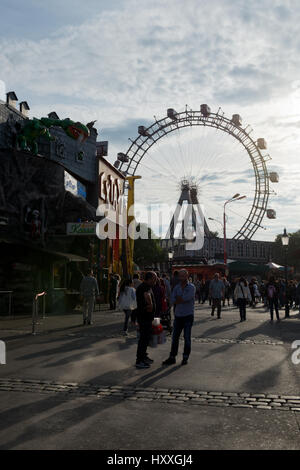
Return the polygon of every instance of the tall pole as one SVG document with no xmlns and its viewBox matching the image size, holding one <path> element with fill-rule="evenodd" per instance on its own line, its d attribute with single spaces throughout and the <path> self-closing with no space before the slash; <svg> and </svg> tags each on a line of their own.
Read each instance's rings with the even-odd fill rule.
<svg viewBox="0 0 300 470">
<path fill-rule="evenodd" d="M 226 203 L 224 205 L 223 219 L 223 223 L 224 247 L 224 265 L 225 273 L 226 275 L 227 263 L 227 258 L 226 241 L 226 215 L 225 211 Z"/>
<path fill-rule="evenodd" d="M 283 247 L 285 248 L 285 318 L 289 318 L 289 312 L 288 295 L 288 279 L 287 260 L 287 254 L 288 248 L 287 246 Z"/>
<path fill-rule="evenodd" d="M 232 197 L 232 198 L 228 200 L 224 203 L 223 220 L 223 224 L 224 244 L 224 266 L 226 276 L 227 274 L 227 258 L 226 239 L 226 205 L 231 202 L 232 202 L 246 198 L 246 196 L 240 196 L 239 192 Z"/>
<path fill-rule="evenodd" d="M 127 228 L 130 225 L 135 224 L 134 207 L 134 185 L 136 179 L 141 179 L 141 176 L 129 176 L 125 178 L 129 184 L 128 192 L 127 209 Z M 127 271 L 127 275 L 132 276 L 133 274 L 133 266 L 134 244 L 134 239 L 129 237 L 127 233 L 127 244 L 126 257 Z"/>
</svg>

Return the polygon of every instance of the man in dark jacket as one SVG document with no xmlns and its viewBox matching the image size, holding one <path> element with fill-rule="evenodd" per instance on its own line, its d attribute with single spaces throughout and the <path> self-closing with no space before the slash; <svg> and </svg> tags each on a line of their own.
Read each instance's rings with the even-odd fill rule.
<svg viewBox="0 0 300 470">
<path fill-rule="evenodd" d="M 266 294 L 268 301 L 270 311 L 271 323 L 273 322 L 273 314 L 274 308 L 275 306 L 276 318 L 277 316 L 277 321 L 280 321 L 279 314 L 278 300 L 279 296 L 279 287 L 274 277 L 271 277 L 269 281 L 266 286 Z"/>
<path fill-rule="evenodd" d="M 149 368 L 151 363 L 153 362 L 147 355 L 147 349 L 152 333 L 152 324 L 156 311 L 155 300 L 152 288 L 157 283 L 157 277 L 155 273 L 150 271 L 151 272 L 146 272 L 144 280 L 137 288 L 136 292 L 137 308 L 137 320 L 139 327 L 139 331 L 140 335 L 137 349 L 136 368 L 141 369 Z"/>
</svg>

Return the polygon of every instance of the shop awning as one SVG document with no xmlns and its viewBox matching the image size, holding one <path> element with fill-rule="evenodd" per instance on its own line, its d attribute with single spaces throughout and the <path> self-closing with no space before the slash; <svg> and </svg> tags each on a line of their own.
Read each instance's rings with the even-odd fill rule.
<svg viewBox="0 0 300 470">
<path fill-rule="evenodd" d="M 82 262 L 88 262 L 88 259 L 84 257 L 80 256 L 76 254 L 69 253 L 55 252 L 50 252 L 50 253 L 66 259 L 71 262 L 71 261 Z"/>
<path fill-rule="evenodd" d="M 26 256 L 26 255 L 30 257 L 30 253 L 43 254 L 48 255 L 54 258 L 62 258 L 69 261 L 78 262 L 88 262 L 88 259 L 79 255 L 72 253 L 66 253 L 60 252 L 53 250 L 46 249 L 40 246 L 35 246 L 31 243 L 22 242 L 19 240 L 7 237 L 0 237 L 0 243 L 12 244 L 22 250 L 22 254 Z M 24 248 L 27 248 L 27 250 L 24 254 Z"/>
<path fill-rule="evenodd" d="M 243 261 L 233 261 L 235 262 L 231 262 L 228 266 L 229 272 L 232 274 L 238 274 L 242 275 L 251 274 L 265 274 L 268 269 L 269 269 L 266 265 L 260 264 L 251 263 Z"/>
</svg>

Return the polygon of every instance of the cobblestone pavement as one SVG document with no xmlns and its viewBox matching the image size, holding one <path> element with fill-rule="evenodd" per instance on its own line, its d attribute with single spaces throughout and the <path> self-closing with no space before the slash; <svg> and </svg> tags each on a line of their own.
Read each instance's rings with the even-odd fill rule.
<svg viewBox="0 0 300 470">
<path fill-rule="evenodd" d="M 192 354 L 188 366 L 181 367 L 180 360 L 173 367 L 162 367 L 161 362 L 169 355 L 171 335 L 167 333 L 167 343 L 149 351 L 154 361 L 150 369 L 140 370 L 135 369 L 136 333 L 132 327 L 128 336 L 122 334 L 123 312 L 95 312 L 93 325 L 83 327 L 81 314 L 48 317 L 38 325 L 38 334 L 32 337 L 30 318 L 0 320 L 0 336 L 7 344 L 7 364 L 0 367 L 0 449 L 56 449 L 60 448 L 85 449 L 185 448 L 210 449 L 298 449 L 300 445 L 300 366 L 292 362 L 292 342 L 300 338 L 300 322 L 297 313 L 292 312 L 291 318 L 278 323 L 270 324 L 268 315 L 263 308 L 249 309 L 247 322 L 240 323 L 238 312 L 235 308 L 224 308 L 221 321 L 211 317 L 208 306 L 197 305 L 192 333 Z M 181 338 L 179 354 L 183 346 Z M 161 440 L 162 432 L 167 440 Z"/>
<path fill-rule="evenodd" d="M 197 343 L 210 344 L 250 344 L 257 345 L 255 344 L 268 345 L 282 345 L 285 343 L 282 341 L 260 340 L 256 340 L 252 339 L 246 340 L 219 338 L 198 337 L 192 336 L 192 341 Z M 80 333 L 71 333 L 66 336 L 81 338 L 91 338 L 93 337 L 107 339 L 119 338 L 125 335 L 121 333 L 113 335 L 103 335 L 95 333 L 85 332 Z M 128 334 L 127 337 L 131 339 L 136 340 L 136 334 Z M 171 335 L 167 332 L 166 340 L 171 343 Z M 181 336 L 180 340 L 182 343 L 183 339 Z"/>
<path fill-rule="evenodd" d="M 8 379 L 0 379 L 0 392 L 24 392 L 54 394 L 59 394 L 65 398 L 72 397 L 97 397 L 101 399 L 109 399 L 143 401 L 146 402 L 157 401 L 170 404 L 205 405 L 246 408 L 252 408 L 268 410 L 279 410 L 300 412 L 300 396 L 293 396 L 278 394 L 222 392 L 194 390 L 158 388 L 154 387 L 106 386 L 99 386 L 91 384 L 64 383 L 34 380 Z"/>
</svg>

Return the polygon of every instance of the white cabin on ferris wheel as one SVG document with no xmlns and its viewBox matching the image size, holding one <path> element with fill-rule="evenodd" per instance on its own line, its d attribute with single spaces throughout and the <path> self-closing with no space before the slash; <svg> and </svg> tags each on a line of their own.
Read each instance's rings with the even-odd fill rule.
<svg viewBox="0 0 300 470">
<path fill-rule="evenodd" d="M 235 124 L 235 125 L 240 127 L 242 124 L 242 117 L 238 114 L 234 114 L 232 117 L 231 121 Z"/>
<path fill-rule="evenodd" d="M 273 209 L 267 209 L 267 218 L 272 219 L 276 219 L 276 211 Z"/>
<path fill-rule="evenodd" d="M 269 174 L 269 178 L 272 183 L 278 183 L 279 181 L 279 176 L 277 172 L 270 172 Z"/>
<path fill-rule="evenodd" d="M 265 139 L 263 138 L 258 138 L 257 140 L 257 144 L 258 148 L 263 150 L 267 149 L 267 143 Z"/>
<path fill-rule="evenodd" d="M 177 120 L 177 112 L 174 110 L 176 109 L 170 108 L 168 109 L 167 110 L 167 115 L 170 119 L 175 120 Z"/>
<path fill-rule="evenodd" d="M 141 136 L 145 136 L 146 137 L 150 135 L 145 126 L 138 126 L 138 132 Z"/>
<path fill-rule="evenodd" d="M 211 113 L 211 108 L 206 104 L 201 104 L 200 109 L 201 114 L 205 117 L 208 117 Z"/>
</svg>

